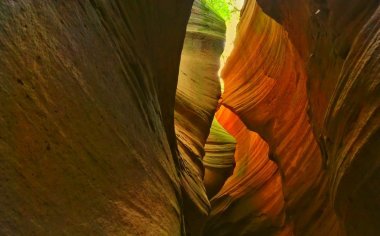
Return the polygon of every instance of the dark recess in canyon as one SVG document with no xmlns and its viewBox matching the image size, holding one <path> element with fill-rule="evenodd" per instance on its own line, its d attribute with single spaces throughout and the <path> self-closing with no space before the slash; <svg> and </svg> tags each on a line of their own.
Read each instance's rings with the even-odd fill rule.
<svg viewBox="0 0 380 236">
<path fill-rule="evenodd" d="M 2 0 L 0 7 L 0 235 L 231 235 L 380 236 L 380 54 L 380 0 L 246 0 L 240 11 L 232 4 L 238 0 L 72 0 Z M 240 16 L 233 48 L 224 64 L 220 61 L 226 42 L 231 11 Z"/>
</svg>

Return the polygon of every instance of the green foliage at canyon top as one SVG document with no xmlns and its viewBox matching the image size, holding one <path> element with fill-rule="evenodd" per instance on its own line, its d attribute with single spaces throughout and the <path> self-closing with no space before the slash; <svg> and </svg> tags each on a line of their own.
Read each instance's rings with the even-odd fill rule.
<svg viewBox="0 0 380 236">
<path fill-rule="evenodd" d="M 204 5 L 214 12 L 223 19 L 223 20 L 228 21 L 231 19 L 231 12 L 235 10 L 236 9 L 235 4 L 236 0 L 203 0 Z"/>
</svg>

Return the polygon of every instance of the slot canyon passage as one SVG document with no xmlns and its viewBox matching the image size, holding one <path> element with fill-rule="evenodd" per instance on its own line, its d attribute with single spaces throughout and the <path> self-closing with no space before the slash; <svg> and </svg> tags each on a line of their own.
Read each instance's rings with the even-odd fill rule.
<svg viewBox="0 0 380 236">
<path fill-rule="evenodd" d="M 380 5 L 378 0 L 170 0 L 0 0 L 0 235 L 202 235 L 233 236 L 237 235 L 364 236 L 380 235 Z"/>
</svg>

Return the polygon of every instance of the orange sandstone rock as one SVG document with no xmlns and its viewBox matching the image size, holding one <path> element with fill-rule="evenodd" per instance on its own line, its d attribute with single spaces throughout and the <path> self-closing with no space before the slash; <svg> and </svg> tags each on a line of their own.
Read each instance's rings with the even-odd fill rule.
<svg viewBox="0 0 380 236">
<path fill-rule="evenodd" d="M 247 129 L 237 115 L 227 108 L 222 106 L 218 111 L 216 116 L 223 127 L 236 138 L 237 143 L 235 156 L 236 164 L 233 174 L 227 181 L 219 193 L 211 200 L 212 210 L 206 226 L 204 235 L 281 235 L 289 235 L 292 231 L 291 226 L 286 224 L 284 211 L 285 209 L 282 188 L 281 178 L 276 164 L 269 159 L 269 146 L 258 134 Z"/>
<path fill-rule="evenodd" d="M 380 228 L 377 222 L 380 216 L 380 207 L 378 199 L 380 192 L 380 164 L 379 150 L 380 142 L 379 81 L 379 17 L 380 13 L 378 0 L 362 1 L 358 0 L 298 1 L 293 0 L 280 2 L 261 0 L 260 3 L 270 16 L 281 15 L 278 21 L 288 33 L 295 47 L 301 53 L 308 76 L 308 94 L 310 107 L 309 114 L 315 135 L 318 139 L 326 164 L 329 183 L 329 194 L 335 208 L 348 235 L 376 235 L 380 233 Z"/>
<path fill-rule="evenodd" d="M 222 74 L 225 84 L 225 91 L 222 96 L 224 105 L 234 111 L 249 129 L 258 133 L 269 144 L 271 157 L 277 164 L 282 177 L 282 185 L 284 196 L 286 213 L 285 218 L 286 224 L 293 228 L 294 234 L 305 235 L 338 234 L 340 228 L 328 194 L 328 189 L 326 173 L 322 156 L 307 115 L 308 101 L 308 96 L 306 87 L 307 77 L 302 59 L 292 43 L 283 27 L 267 16 L 254 1 L 248 1 L 242 14 L 234 49 L 223 70 Z"/>
</svg>

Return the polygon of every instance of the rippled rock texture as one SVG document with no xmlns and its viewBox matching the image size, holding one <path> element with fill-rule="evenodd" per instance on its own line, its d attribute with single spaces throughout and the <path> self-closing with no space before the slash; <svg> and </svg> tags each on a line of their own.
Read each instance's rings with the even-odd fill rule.
<svg viewBox="0 0 380 236">
<path fill-rule="evenodd" d="M 290 38 L 302 57 L 308 76 L 309 112 L 315 135 L 319 142 L 327 169 L 330 197 L 341 221 L 348 235 L 378 235 L 380 231 L 378 223 L 380 208 L 379 200 L 380 192 L 380 158 L 379 154 L 380 136 L 380 117 L 379 106 L 380 102 L 379 49 L 380 40 L 379 35 L 380 4 L 378 0 L 363 1 L 355 0 L 348 1 L 331 0 L 327 1 L 287 1 L 280 4 L 275 1 L 259 1 L 268 14 L 275 17 L 289 33 Z"/>
<path fill-rule="evenodd" d="M 324 234 L 338 228 L 335 214 L 331 207 L 327 193 L 327 182 L 321 153 L 318 145 L 314 137 L 307 113 L 308 101 L 306 87 L 307 76 L 301 60 L 297 51 L 293 46 L 286 31 L 277 23 L 265 14 L 255 1 L 248 1 L 242 14 L 234 49 L 224 68 L 222 73 L 225 83 L 225 91 L 222 97 L 224 105 L 234 111 L 244 123 L 249 130 L 257 132 L 268 144 L 270 149 L 270 157 L 277 163 L 282 179 L 282 189 L 285 201 L 285 225 L 290 228 L 292 233 L 302 235 Z M 326 228 L 321 228 L 322 224 Z"/>
<path fill-rule="evenodd" d="M 234 48 L 223 69 L 224 92 L 221 96 L 218 74 L 219 58 L 223 51 L 226 28 L 224 20 L 230 9 L 216 0 L 205 1 L 201 0 L 138 0 L 25 1 L 2 0 L 0 7 L 0 235 L 298 235 L 379 235 L 380 203 L 380 123 L 379 32 L 380 13 L 379 0 L 256 0 L 247 0 L 242 11 Z"/>
<path fill-rule="evenodd" d="M 225 91 L 222 97 L 222 104 L 235 113 L 249 130 L 256 132 L 269 144 L 269 156 L 278 166 L 282 181 L 282 190 L 284 198 L 285 219 L 279 231 L 266 231 L 255 234 L 260 235 L 284 234 L 309 235 L 377 235 L 380 227 L 376 224 L 380 210 L 378 201 L 379 191 L 379 110 L 379 26 L 379 1 L 371 1 L 365 3 L 361 1 L 267 1 L 259 1 L 269 18 L 254 1 L 247 1 L 242 14 L 235 47 L 223 70 L 222 76 L 225 83 Z M 243 215 L 231 209 L 241 207 L 241 212 L 249 206 L 239 199 L 231 197 L 233 192 L 222 193 L 224 188 L 212 201 L 213 208 L 208 229 L 223 232 L 233 232 L 238 224 L 247 231 L 238 231 L 242 234 L 253 235 L 253 230 L 264 226 L 251 224 L 247 217 L 245 222 L 238 223 L 238 217 Z M 239 138 L 236 152 L 239 153 Z M 222 124 L 230 124 L 231 120 L 228 120 Z M 282 212 L 278 211 L 279 220 Z"/>
<path fill-rule="evenodd" d="M 181 51 L 192 1 L 163 0 L 158 3 L 151 0 L 127 1 L 116 0 L 52 1 L 48 0 L 24 1 L 0 0 L 0 184 L 0 235 L 180 235 L 182 230 L 182 203 L 178 170 L 178 158 L 173 154 L 176 149 L 173 120 L 176 85 Z"/>
<path fill-rule="evenodd" d="M 175 105 L 175 126 L 180 160 L 181 182 L 184 193 L 184 210 L 186 217 L 186 223 L 187 231 L 193 235 L 198 235 L 210 210 L 210 205 L 203 182 L 204 172 L 204 167 L 202 161 L 205 154 L 204 147 L 209 134 L 213 119 L 220 95 L 220 87 L 218 74 L 219 66 L 219 58 L 223 51 L 225 35 L 225 25 L 224 20 L 213 11 L 201 0 L 195 0 L 193 6 L 187 29 L 186 36 L 182 53 Z"/>
<path fill-rule="evenodd" d="M 203 161 L 205 168 L 204 185 L 205 185 L 208 197 L 211 198 L 217 193 L 218 193 L 224 184 L 228 177 L 230 177 L 234 169 L 235 165 L 235 157 L 236 139 L 227 131 L 222 127 L 216 118 L 214 118 L 211 128 L 210 133 L 205 146 L 205 155 Z"/>
<path fill-rule="evenodd" d="M 230 110 L 222 106 L 217 112 L 216 117 L 226 130 L 236 138 L 237 143 L 235 157 L 236 165 L 232 177 L 229 178 L 219 193 L 211 200 L 212 208 L 209 218 L 204 231 L 204 235 L 272 235 L 276 233 L 285 233 L 292 228 L 285 226 L 284 202 L 282 190 L 281 177 L 276 164 L 269 159 L 269 146 L 258 134 L 247 129 L 239 117 Z"/>
</svg>

